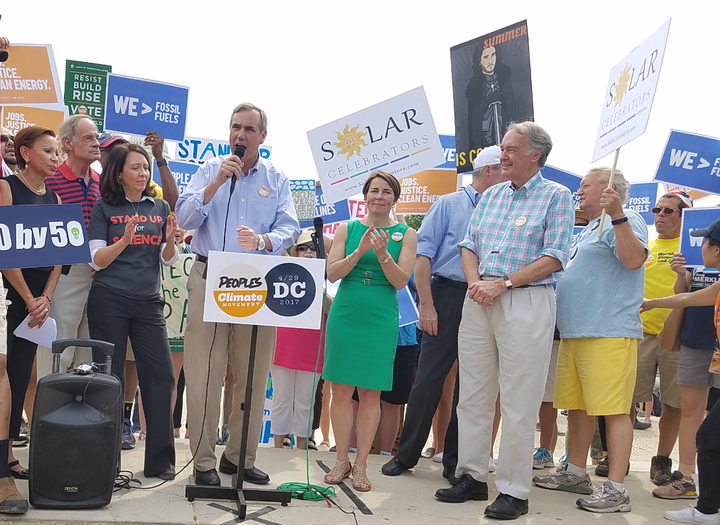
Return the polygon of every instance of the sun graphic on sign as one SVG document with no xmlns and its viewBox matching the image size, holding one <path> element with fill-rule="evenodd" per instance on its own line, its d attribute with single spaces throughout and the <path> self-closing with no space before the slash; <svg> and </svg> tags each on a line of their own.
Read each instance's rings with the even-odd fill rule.
<svg viewBox="0 0 720 525">
<path fill-rule="evenodd" d="M 621 103 L 624 96 L 628 91 L 628 85 L 631 80 L 630 70 L 630 66 L 626 64 L 625 69 L 621 72 L 620 76 L 616 85 L 616 92 L 614 98 L 616 107 Z"/>
<path fill-rule="evenodd" d="M 340 149 L 339 154 L 346 154 L 348 159 L 354 154 L 360 155 L 361 146 L 367 146 L 367 144 L 363 138 L 367 133 L 359 131 L 358 132 L 359 124 L 350 130 L 347 124 L 342 134 L 336 131 L 338 142 L 333 143 L 333 145 Z"/>
</svg>

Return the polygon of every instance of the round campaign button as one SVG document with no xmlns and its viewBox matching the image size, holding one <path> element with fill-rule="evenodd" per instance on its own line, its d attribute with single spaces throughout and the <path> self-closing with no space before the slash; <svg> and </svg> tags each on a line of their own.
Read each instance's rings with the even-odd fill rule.
<svg viewBox="0 0 720 525">
<path fill-rule="evenodd" d="M 518 217 L 515 221 L 515 226 L 517 227 L 521 227 L 525 225 L 527 221 L 527 218 L 524 216 L 520 216 L 522 217 Z"/>
<path fill-rule="evenodd" d="M 398 242 L 402 240 L 403 238 L 403 234 L 400 232 L 395 232 L 391 235 L 391 239 L 396 242 Z"/>
<path fill-rule="evenodd" d="M 268 289 L 268 296 L 265 305 L 276 314 L 287 317 L 292 317 L 300 315 L 308 309 L 315 299 L 316 289 L 314 280 L 309 271 L 299 264 L 291 263 L 283 263 L 273 268 L 266 274 L 265 279 Z"/>
</svg>

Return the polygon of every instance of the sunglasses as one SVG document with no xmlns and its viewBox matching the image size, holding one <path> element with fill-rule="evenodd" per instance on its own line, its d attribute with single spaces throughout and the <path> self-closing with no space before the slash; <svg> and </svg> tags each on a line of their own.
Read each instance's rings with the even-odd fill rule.
<svg viewBox="0 0 720 525">
<path fill-rule="evenodd" d="M 14 142 L 15 138 L 15 136 L 9 135 L 1 135 L 0 138 L 1 139 L 0 142 L 5 143 L 12 141 Z"/>
<path fill-rule="evenodd" d="M 315 246 L 311 244 L 312 245 L 301 245 L 297 246 L 297 251 L 300 252 L 304 252 L 308 250 L 310 250 L 314 252 L 316 251 L 316 247 Z"/>
<path fill-rule="evenodd" d="M 670 208 L 665 208 L 655 207 L 650 210 L 655 214 L 659 214 L 662 210 L 666 215 L 671 215 L 676 212 L 681 215 L 681 210 L 677 210 Z"/>
</svg>

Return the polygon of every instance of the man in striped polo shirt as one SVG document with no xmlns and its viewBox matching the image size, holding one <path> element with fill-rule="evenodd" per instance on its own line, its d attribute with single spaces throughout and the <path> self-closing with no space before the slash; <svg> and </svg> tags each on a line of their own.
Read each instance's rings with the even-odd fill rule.
<svg viewBox="0 0 720 525">
<path fill-rule="evenodd" d="M 90 167 L 92 163 L 101 159 L 98 129 L 93 120 L 84 115 L 73 115 L 63 122 L 59 131 L 59 141 L 62 149 L 68 156 L 67 161 L 60 165 L 55 174 L 45 180 L 46 186 L 56 192 L 64 204 L 82 204 L 86 229 L 95 203 L 100 198 L 99 174 Z M 50 313 L 57 323 L 57 339 L 74 338 L 89 338 L 86 309 L 88 296 L 92 281 L 92 268 L 85 262 L 64 267 L 53 297 Z M 92 349 L 68 347 L 63 353 L 61 359 L 61 370 L 64 370 L 73 363 L 92 362 Z M 38 379 L 52 372 L 52 361 L 50 348 L 39 347 L 37 358 Z"/>
</svg>

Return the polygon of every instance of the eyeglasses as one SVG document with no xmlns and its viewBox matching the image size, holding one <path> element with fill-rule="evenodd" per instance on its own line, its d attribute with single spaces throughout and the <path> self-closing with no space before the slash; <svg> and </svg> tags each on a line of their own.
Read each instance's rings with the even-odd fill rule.
<svg viewBox="0 0 720 525">
<path fill-rule="evenodd" d="M 1 135 L 0 138 L 1 139 L 0 142 L 5 143 L 12 141 L 14 142 L 15 138 L 15 136 L 9 135 Z"/>
<path fill-rule="evenodd" d="M 316 247 L 312 244 L 308 245 L 301 245 L 297 246 L 297 251 L 300 252 L 304 252 L 308 250 L 310 250 L 314 252 L 316 251 Z"/>
<path fill-rule="evenodd" d="M 671 215 L 676 212 L 681 215 L 681 210 L 678 210 L 670 208 L 664 207 L 666 208 L 655 207 L 650 210 L 655 214 L 659 214 L 662 210 L 666 215 Z"/>
</svg>

